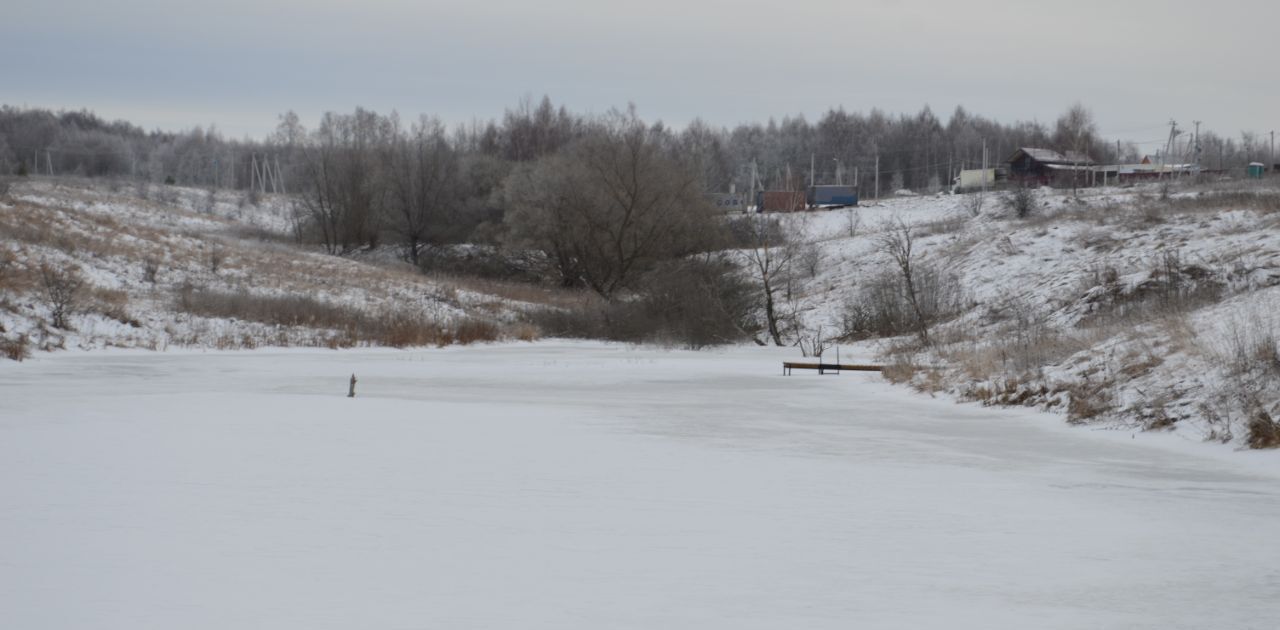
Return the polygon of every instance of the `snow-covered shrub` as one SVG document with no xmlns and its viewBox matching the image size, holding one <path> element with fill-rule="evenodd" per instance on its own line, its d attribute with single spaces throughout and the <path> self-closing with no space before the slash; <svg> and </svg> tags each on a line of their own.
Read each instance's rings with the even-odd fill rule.
<svg viewBox="0 0 1280 630">
<path fill-rule="evenodd" d="M 20 334 L 12 338 L 5 336 L 0 336 L 0 354 L 8 359 L 20 362 L 30 356 L 30 343 L 27 334 Z"/>
<path fill-rule="evenodd" d="M 1022 219 L 1028 218 L 1034 212 L 1036 204 L 1036 195 L 1033 188 L 1025 186 L 1018 186 L 1009 191 L 1004 197 L 1004 204 L 1017 218 Z"/>
<path fill-rule="evenodd" d="M 500 280 L 517 280 L 527 282 L 536 282 L 542 278 L 552 276 L 552 271 L 547 258 L 539 252 L 523 251 L 507 251 L 494 246 L 467 245 L 463 246 L 427 246 L 422 248 L 418 255 L 418 266 L 424 273 L 440 273 Z"/>
<path fill-rule="evenodd" d="M 966 194 L 961 205 L 970 216 L 975 218 L 981 215 L 984 204 L 984 195 L 976 193 Z"/>
<path fill-rule="evenodd" d="M 965 301 L 963 286 L 957 279 L 929 262 L 917 261 L 912 270 L 912 286 L 915 293 L 914 307 L 904 277 L 900 270 L 885 268 L 865 279 L 852 299 L 846 302 L 840 314 L 841 331 L 839 336 L 846 339 L 864 339 L 876 337 L 892 337 L 919 332 L 921 323 L 916 316 L 916 308 L 925 326 L 930 327 L 953 317 L 963 308 Z"/>
<path fill-rule="evenodd" d="M 1251 415 L 1247 428 L 1248 432 L 1246 440 L 1251 449 L 1267 449 L 1280 448 L 1280 423 L 1264 410 L 1258 409 Z"/>
<path fill-rule="evenodd" d="M 151 284 L 156 284 L 161 264 L 160 258 L 153 255 L 149 255 L 143 258 L 143 265 L 142 276 L 144 281 Z"/>
<path fill-rule="evenodd" d="M 129 313 L 129 298 L 127 293 L 122 290 L 94 288 L 88 292 L 86 300 L 86 311 L 96 312 L 110 319 L 135 328 L 142 328 L 142 323 Z"/>
<path fill-rule="evenodd" d="M 691 349 L 740 341 L 759 328 L 753 320 L 756 308 L 754 288 L 735 269 L 726 258 L 694 259 L 662 262 L 643 279 L 642 296 L 626 313 L 629 327 L 637 330 L 641 339 L 675 343 Z"/>
<path fill-rule="evenodd" d="M 1156 254 L 1151 262 L 1145 278 L 1137 281 L 1120 282 L 1120 272 L 1110 267 L 1094 271 L 1093 275 L 1079 291 L 1086 314 L 1080 321 L 1081 326 L 1113 325 L 1126 322 L 1132 324 L 1162 316 L 1187 312 L 1220 301 L 1225 289 L 1214 271 L 1203 266 L 1186 262 L 1178 250 L 1170 249 Z"/>
<path fill-rule="evenodd" d="M 494 322 L 480 318 L 468 317 L 456 322 L 446 330 L 452 336 L 436 342 L 439 346 L 448 343 L 467 345 L 475 343 L 494 341 L 502 337 L 501 330 Z M 394 344 L 388 342 L 388 346 L 399 347 Z"/>
<path fill-rule="evenodd" d="M 40 266 L 40 277 L 43 296 L 49 311 L 51 325 L 56 328 L 69 329 L 69 319 L 80 307 L 81 298 L 85 287 L 85 281 L 75 267 L 60 267 L 45 263 Z"/>
<path fill-rule="evenodd" d="M 1066 385 L 1066 392 L 1068 396 L 1067 414 L 1069 423 L 1084 423 L 1104 415 L 1114 409 L 1114 382 L 1104 378 L 1085 378 Z"/>
<path fill-rule="evenodd" d="M 6 249 L 0 252 L 0 297 L 3 297 L 10 287 L 16 266 L 17 256 L 12 252 Z"/>
<path fill-rule="evenodd" d="M 580 301 L 567 307 L 536 309 L 527 313 L 526 319 L 550 336 L 578 338 L 607 339 L 617 341 L 670 343 L 693 349 L 745 340 L 759 332 L 762 327 L 756 320 L 756 290 L 735 270 L 729 260 L 718 258 L 661 262 L 643 277 L 635 294 L 606 301 L 584 295 Z"/>
<path fill-rule="evenodd" d="M 226 259 L 226 251 L 221 246 L 215 245 L 209 250 L 208 257 L 208 264 L 211 273 L 216 274 L 218 273 Z"/>
</svg>

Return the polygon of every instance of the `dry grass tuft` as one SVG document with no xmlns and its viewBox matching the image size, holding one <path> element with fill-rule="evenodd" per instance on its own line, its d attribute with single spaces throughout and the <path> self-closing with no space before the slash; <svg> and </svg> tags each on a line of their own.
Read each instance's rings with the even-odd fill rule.
<svg viewBox="0 0 1280 630">
<path fill-rule="evenodd" d="M 176 302 L 179 310 L 203 317 L 238 319 L 276 326 L 309 328 L 326 331 L 320 344 L 332 348 L 349 347 L 363 343 L 400 348 L 417 346 L 465 344 L 502 339 L 500 327 L 490 321 L 472 318 L 466 318 L 451 322 L 439 322 L 421 313 L 403 309 L 385 309 L 374 312 L 326 302 L 305 295 L 258 295 L 242 290 L 232 292 L 201 289 L 188 284 L 179 289 Z M 224 342 L 235 347 L 252 347 L 233 338 Z"/>
<path fill-rule="evenodd" d="M 1100 417 L 1112 411 L 1114 407 L 1112 389 L 1108 384 L 1097 380 L 1084 379 L 1073 383 L 1067 384 L 1064 389 L 1068 396 L 1068 422 L 1075 424 L 1081 424 Z"/>
<path fill-rule="evenodd" d="M 1280 448 L 1280 423 L 1264 410 L 1258 409 L 1251 415 L 1247 427 L 1247 436 L 1246 441 L 1250 448 L 1257 449 L 1269 449 Z"/>
<path fill-rule="evenodd" d="M 0 352 L 5 358 L 19 362 L 29 357 L 31 353 L 29 337 L 25 334 L 20 334 L 13 338 L 5 337 L 0 337 Z"/>
</svg>

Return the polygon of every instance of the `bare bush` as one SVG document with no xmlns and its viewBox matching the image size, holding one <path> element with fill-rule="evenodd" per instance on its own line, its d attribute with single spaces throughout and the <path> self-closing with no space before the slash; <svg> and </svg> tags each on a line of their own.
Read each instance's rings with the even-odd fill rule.
<svg viewBox="0 0 1280 630">
<path fill-rule="evenodd" d="M 755 288 L 737 272 L 732 262 L 721 257 L 700 257 L 661 263 L 643 277 L 636 294 L 616 300 L 584 299 L 572 307 L 533 310 L 525 316 L 550 336 L 677 344 L 692 349 L 735 342 L 754 336 L 761 327 L 755 320 L 756 304 Z"/>
<path fill-rule="evenodd" d="M 226 252 L 220 245 L 213 245 L 209 251 L 208 256 L 208 264 L 211 273 L 216 275 L 222 267 L 226 258 Z"/>
<path fill-rule="evenodd" d="M 510 251 L 491 246 L 470 245 L 466 246 L 435 246 L 419 248 L 418 265 L 423 272 L 435 274 L 447 274 L 492 280 L 508 280 L 535 283 L 552 272 L 547 269 L 549 262 L 539 251 Z"/>
<path fill-rule="evenodd" d="M 186 284 L 177 291 L 177 307 L 184 312 L 210 318 L 233 318 L 273 325 L 319 329 L 334 331 L 336 335 L 329 338 L 329 345 L 341 347 L 363 342 L 396 347 L 439 345 L 494 340 L 501 337 L 501 331 L 494 323 L 468 317 L 452 322 L 439 322 L 422 313 L 407 309 L 387 309 L 371 312 L 347 306 L 337 305 L 303 295 L 258 296 L 243 290 L 234 292 L 211 291 Z"/>
<path fill-rule="evenodd" d="M 836 343 L 834 339 L 824 335 L 823 326 L 818 326 L 815 330 L 802 332 L 798 336 L 796 345 L 800 348 L 803 357 L 821 358 L 826 350 Z"/>
<path fill-rule="evenodd" d="M 743 217 L 732 223 L 735 238 L 746 238 L 747 245 L 742 253 L 744 265 L 758 289 L 759 302 L 765 318 L 765 332 L 775 345 L 781 346 L 797 327 L 794 304 L 790 303 L 794 295 L 790 288 L 798 267 L 802 248 L 795 244 L 778 219 L 763 215 Z"/>
<path fill-rule="evenodd" d="M 860 213 L 854 205 L 846 209 L 848 233 L 849 238 L 854 238 L 862 225 L 862 218 Z"/>
<path fill-rule="evenodd" d="M 0 354 L 8 359 L 20 362 L 31 356 L 29 335 L 24 334 L 20 334 L 12 338 L 0 336 Z"/>
<path fill-rule="evenodd" d="M 573 305 L 549 308 L 530 309 L 523 314 L 525 322 L 537 328 L 549 337 L 584 339 L 603 339 L 616 340 L 610 328 L 609 305 L 600 300 L 588 299 Z"/>
<path fill-rule="evenodd" d="M 1131 286 L 1120 283 L 1118 270 L 1110 267 L 1095 271 L 1081 299 L 1088 313 L 1080 322 L 1081 327 L 1095 327 L 1106 324 L 1143 321 L 1158 317 L 1183 313 L 1222 300 L 1224 285 L 1209 268 L 1184 261 L 1179 251 L 1171 249 L 1160 253 L 1151 261 L 1148 278 Z"/>
<path fill-rule="evenodd" d="M 924 345 L 929 345 L 929 320 L 921 303 L 920 288 L 917 282 L 917 273 L 919 266 L 918 255 L 914 248 L 914 236 L 911 227 L 899 220 L 896 225 L 892 225 L 879 237 L 877 244 L 880 251 L 890 258 L 900 274 L 902 296 L 910 307 L 910 311 L 914 319 L 915 331 Z"/>
<path fill-rule="evenodd" d="M 286 326 L 301 326 L 339 329 L 358 326 L 363 315 L 357 310 L 328 303 L 306 296 L 297 295 L 271 296 L 254 295 L 246 291 L 224 292 L 196 288 L 190 284 L 186 284 L 178 289 L 178 306 L 182 311 L 206 317 L 225 318 L 234 318 Z"/>
<path fill-rule="evenodd" d="M 158 192 L 155 197 L 157 201 L 163 204 L 172 206 L 177 204 L 180 198 L 178 190 L 172 184 L 171 180 L 164 186 L 160 187 Z"/>
<path fill-rule="evenodd" d="M 0 355 L 2 355 L 7 359 L 14 361 L 20 361 L 31 358 L 31 341 L 26 334 L 20 334 L 11 339 L 8 337 L 0 337 Z"/>
<path fill-rule="evenodd" d="M 906 334 L 919 334 L 921 317 L 927 327 L 943 322 L 958 313 L 964 307 L 965 297 L 956 278 L 942 272 L 935 265 L 919 262 L 912 268 L 913 282 L 917 299 L 914 307 L 909 298 L 904 278 L 899 269 L 885 269 L 866 278 L 852 299 L 846 303 L 841 314 L 839 337 L 843 339 L 863 339 L 875 337 L 894 337 Z"/>
<path fill-rule="evenodd" d="M 893 337 L 908 332 L 912 329 L 909 308 L 902 302 L 898 288 L 898 276 L 892 272 L 882 272 L 864 280 L 855 297 L 846 304 L 841 315 L 842 337 L 848 339 L 863 339 L 873 337 Z"/>
<path fill-rule="evenodd" d="M 95 312 L 118 322 L 134 328 L 143 328 L 143 323 L 129 313 L 129 297 L 125 291 L 115 289 L 93 288 L 87 292 L 84 301 L 84 312 Z"/>
<path fill-rule="evenodd" d="M 69 329 L 69 318 L 80 309 L 81 296 L 85 286 L 84 280 L 76 269 L 55 267 L 46 263 L 41 265 L 40 270 L 41 285 L 45 301 L 50 310 L 51 325 L 57 328 Z"/>
<path fill-rule="evenodd" d="M 16 256 L 10 251 L 6 249 L 0 252 L 0 290 L 9 290 L 16 265 Z M 0 297 L 4 294 L 0 292 Z"/>
<path fill-rule="evenodd" d="M 237 204 L 240 209 L 243 209 L 248 206 L 259 207 L 262 200 L 261 194 L 258 188 L 254 187 L 251 187 L 241 195 L 238 200 Z"/>
<path fill-rule="evenodd" d="M 967 213 L 972 217 L 976 218 L 981 214 L 984 204 L 984 196 L 980 193 L 972 193 L 965 195 L 962 206 Z"/>
<path fill-rule="evenodd" d="M 1272 416 L 1262 409 L 1256 409 L 1250 417 L 1247 427 L 1247 444 L 1254 449 L 1271 449 L 1280 448 L 1280 424 Z"/>
<path fill-rule="evenodd" d="M 1114 410 L 1114 390 L 1113 383 L 1099 379 L 1090 379 L 1086 378 L 1070 384 L 1065 387 L 1068 398 L 1067 412 L 1068 416 L 1068 423 L 1079 424 L 1104 416 Z"/>
<path fill-rule="evenodd" d="M 1033 188 L 1025 186 L 1018 186 L 1006 193 L 1003 200 L 1006 207 L 1019 219 L 1025 219 L 1031 216 L 1035 212 L 1037 198 Z"/>
<path fill-rule="evenodd" d="M 207 190 L 200 210 L 205 214 L 213 214 L 217 207 L 217 196 L 216 189 L 211 187 Z"/>
<path fill-rule="evenodd" d="M 143 258 L 143 266 L 142 275 L 145 282 L 152 284 L 156 283 L 161 264 L 160 258 L 154 255 L 150 255 Z"/>
<path fill-rule="evenodd" d="M 691 349 L 734 342 L 755 334 L 758 328 L 753 316 L 755 309 L 754 289 L 739 275 L 731 262 L 718 256 L 671 261 L 661 264 L 646 276 L 644 283 L 644 296 L 640 301 L 640 309 L 633 314 L 649 322 L 648 338 L 676 343 Z"/>
</svg>

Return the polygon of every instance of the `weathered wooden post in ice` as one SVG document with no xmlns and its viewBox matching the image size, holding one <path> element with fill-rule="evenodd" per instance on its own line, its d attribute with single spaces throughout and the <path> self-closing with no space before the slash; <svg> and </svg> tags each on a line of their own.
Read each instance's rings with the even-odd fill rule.
<svg viewBox="0 0 1280 630">
<path fill-rule="evenodd" d="M 353 399 L 355 396 L 355 390 L 357 379 L 354 373 L 353 373 L 350 379 L 348 397 Z"/>
</svg>

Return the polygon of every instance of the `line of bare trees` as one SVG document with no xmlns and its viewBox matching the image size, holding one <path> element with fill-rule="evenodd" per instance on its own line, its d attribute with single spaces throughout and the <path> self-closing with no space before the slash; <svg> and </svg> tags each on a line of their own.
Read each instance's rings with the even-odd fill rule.
<svg viewBox="0 0 1280 630">
<path fill-rule="evenodd" d="M 865 198 L 874 186 L 873 170 L 879 163 L 882 191 L 900 187 L 927 192 L 943 187 L 954 170 L 979 165 L 984 143 L 997 161 L 1022 145 L 1077 150 L 1101 162 L 1134 162 L 1142 157 L 1138 146 L 1104 140 L 1090 125 L 1067 125 L 1088 111 L 1079 105 L 1069 108 L 1054 125 L 1031 122 L 1004 123 L 976 115 L 959 106 L 944 120 L 926 106 L 914 114 L 892 115 L 876 109 L 864 113 L 832 108 L 812 122 L 799 115 L 723 127 L 696 119 L 672 137 L 707 189 L 725 191 L 734 183 L 742 190 L 750 184 L 752 167 L 767 184 L 780 182 L 788 169 L 807 174 L 812 164 L 816 182 L 855 184 Z M 157 183 L 245 189 L 255 182 L 254 162 L 268 155 L 282 182 L 291 182 L 307 162 L 300 149 L 309 136 L 295 112 L 282 114 L 278 131 L 264 139 L 228 139 L 212 125 L 178 132 L 146 131 L 125 121 L 106 121 L 89 111 L 55 111 L 0 105 L 0 172 L 138 178 Z M 492 163 L 521 164 L 556 152 L 585 133 L 589 118 L 556 106 L 546 97 L 537 102 L 526 99 L 507 111 L 501 119 L 463 124 L 446 134 L 453 149 L 463 156 L 482 156 Z M 1202 163 L 1211 168 L 1234 169 L 1270 157 L 1271 148 L 1264 136 L 1245 130 L 1236 139 L 1207 130 L 1200 137 Z M 1089 127 L 1090 134 L 1074 133 Z"/>
</svg>

